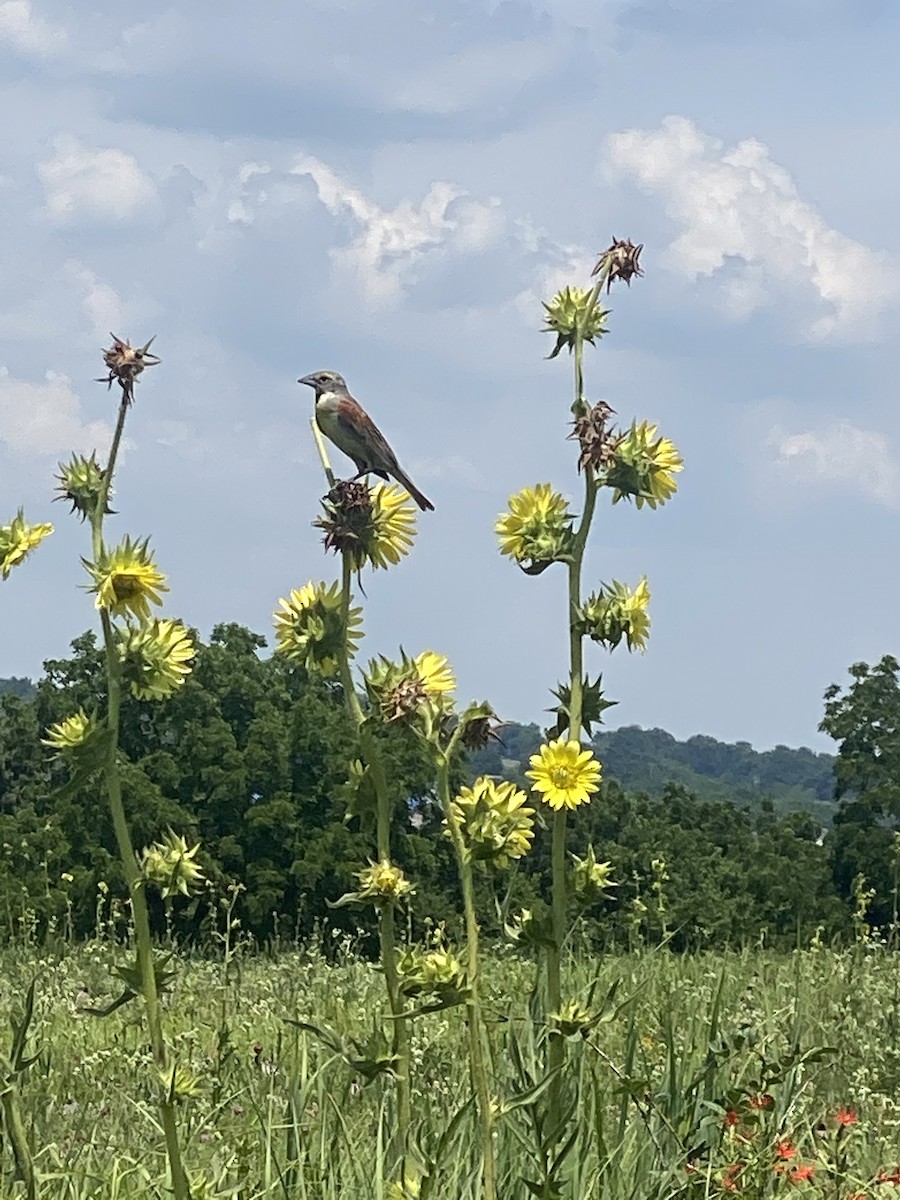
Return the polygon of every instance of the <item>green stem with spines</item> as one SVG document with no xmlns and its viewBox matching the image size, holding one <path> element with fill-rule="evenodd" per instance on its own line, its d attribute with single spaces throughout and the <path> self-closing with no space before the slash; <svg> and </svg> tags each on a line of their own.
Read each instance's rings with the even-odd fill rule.
<svg viewBox="0 0 900 1200">
<path fill-rule="evenodd" d="M 341 624 L 344 635 L 339 656 L 340 677 L 347 710 L 357 728 L 362 759 L 370 774 L 376 797 L 376 852 L 379 861 L 391 862 L 391 825 L 392 809 L 383 760 L 373 733 L 369 727 L 353 682 L 347 636 L 349 620 L 353 566 L 351 552 L 344 550 L 342 556 Z M 404 1152 L 411 1122 L 410 1073 L 410 1053 L 408 1023 L 404 1016 L 397 963 L 397 948 L 394 905 L 384 904 L 378 908 L 379 937 L 381 961 L 392 1020 L 398 1107 L 398 1131 Z M 321 441 L 317 438 L 331 484 L 335 479 L 329 470 Z"/>
<path fill-rule="evenodd" d="M 143 879 L 138 864 L 124 807 L 118 758 L 122 689 L 121 666 L 114 627 L 106 609 L 101 609 L 108 691 L 106 722 L 107 750 L 103 769 L 118 850 L 128 890 L 134 924 L 137 959 L 154 1060 L 164 1080 L 168 1072 L 168 1053 L 163 1029 L 161 1005 L 154 971 L 152 941 Z M 123 394 L 108 460 L 103 473 L 101 486 L 91 515 L 92 547 L 95 564 L 99 562 L 105 551 L 103 525 L 129 403 Z M 174 1104 L 167 1088 L 160 1102 L 160 1110 L 175 1200 L 190 1200 L 190 1192 L 181 1157 Z"/>
<path fill-rule="evenodd" d="M 455 853 L 463 897 L 466 933 L 468 998 L 466 1002 L 470 1065 L 477 1100 L 481 1135 L 483 1200 L 496 1200 L 496 1170 L 493 1139 L 493 1120 L 490 1085 L 485 1059 L 485 1030 L 480 1001 L 479 957 L 479 928 L 475 907 L 472 865 L 467 857 L 460 825 L 452 810 L 449 777 L 451 759 L 461 732 L 459 727 L 445 750 L 438 754 L 438 794 Z"/>
<path fill-rule="evenodd" d="M 568 712 L 568 738 L 580 742 L 583 714 L 583 635 L 579 627 L 578 614 L 581 604 L 581 575 L 587 540 L 596 506 L 597 484 L 591 464 L 584 465 L 585 493 L 581 519 L 573 535 L 570 554 L 567 560 L 570 694 Z M 567 931 L 566 841 L 567 813 L 564 806 L 554 813 L 551 840 L 551 941 L 546 957 L 548 1013 L 559 1013 L 562 1002 L 562 951 Z M 597 303 L 608 272 L 604 268 L 592 289 L 575 330 L 573 345 L 574 371 L 574 400 L 572 411 L 575 417 L 583 415 L 585 408 L 583 365 L 584 328 Z M 548 1034 L 547 1067 L 554 1075 L 549 1089 L 548 1102 L 551 1129 L 561 1129 L 561 1074 L 565 1059 L 565 1043 L 558 1030 L 551 1028 Z"/>
</svg>

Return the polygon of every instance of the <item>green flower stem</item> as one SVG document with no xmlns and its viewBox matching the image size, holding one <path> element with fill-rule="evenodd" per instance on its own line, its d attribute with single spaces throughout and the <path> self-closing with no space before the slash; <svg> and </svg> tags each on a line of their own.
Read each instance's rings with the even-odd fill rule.
<svg viewBox="0 0 900 1200">
<path fill-rule="evenodd" d="M 485 1033 L 480 1000 L 479 959 L 478 947 L 479 929 L 475 910 L 472 866 L 465 853 L 465 847 L 459 824 L 452 810 L 449 779 L 450 763 L 457 739 L 456 735 L 438 760 L 438 793 L 454 848 L 463 896 L 467 947 L 467 984 L 469 991 L 466 1007 L 471 1072 L 477 1099 L 481 1132 L 482 1152 L 483 1192 L 484 1200 L 496 1200 L 496 1174 L 493 1139 L 493 1122 L 490 1087 L 485 1060 Z"/>
<path fill-rule="evenodd" d="M 11 1144 L 17 1172 L 24 1185 L 26 1200 L 37 1200 L 37 1181 L 19 1101 L 18 1087 L 15 1077 L 11 1076 L 6 1081 L 0 1091 L 0 1100 L 3 1116 L 3 1129 Z"/>
<path fill-rule="evenodd" d="M 410 1058 L 408 1022 L 403 1015 L 403 1004 L 399 984 L 394 905 L 379 905 L 378 913 L 381 960 L 393 1026 L 393 1052 L 396 1059 L 395 1072 L 397 1080 L 398 1112 L 398 1131 L 404 1146 L 411 1123 L 410 1076 L 409 1066 Z M 366 722 L 364 713 L 353 682 L 346 638 L 341 647 L 339 666 L 346 707 L 358 729 L 361 755 L 370 773 L 377 800 L 376 833 L 376 848 L 379 861 L 391 861 L 391 805 L 383 761 L 376 741 Z M 352 561 L 350 553 L 344 552 L 342 556 L 342 628 L 347 631 L 351 596 Z M 324 453 L 324 447 L 320 445 L 320 453 Z"/>
<path fill-rule="evenodd" d="M 152 944 L 146 897 L 124 807 L 118 761 L 118 749 L 122 690 L 121 669 L 112 623 L 107 610 L 101 610 L 108 686 L 107 728 L 108 742 L 104 772 L 117 845 L 128 889 L 134 923 L 137 958 L 154 1059 L 160 1072 L 165 1076 L 169 1064 L 162 1022 L 162 1014 L 154 970 Z M 123 397 L 100 493 L 91 520 L 94 562 L 98 561 L 103 551 L 103 523 L 128 406 Z M 181 1158 L 174 1104 L 167 1088 L 160 1107 L 175 1200 L 190 1200 L 190 1193 Z"/>
<path fill-rule="evenodd" d="M 587 540 L 595 510 L 597 487 L 593 469 L 587 464 L 584 469 L 585 497 L 581 520 L 574 535 L 571 557 L 568 563 L 568 608 L 570 665 L 569 739 L 580 741 L 582 726 L 583 689 L 583 635 L 578 627 L 577 614 L 581 604 L 581 575 Z M 562 1003 L 561 958 L 567 930 L 566 837 L 567 811 L 563 807 L 554 813 L 551 848 L 551 905 L 552 943 L 546 955 L 548 1013 L 560 1012 Z M 560 1129 L 561 1073 L 565 1058 L 565 1042 L 557 1029 L 549 1032 L 547 1067 L 554 1075 L 548 1094 L 551 1125 Z M 583 365 L 584 340 L 583 327 L 578 327 L 574 341 L 574 393 L 573 414 L 580 417 L 585 407 Z M 604 269 L 597 280 L 585 309 L 586 318 L 597 303 L 608 271 Z"/>
</svg>

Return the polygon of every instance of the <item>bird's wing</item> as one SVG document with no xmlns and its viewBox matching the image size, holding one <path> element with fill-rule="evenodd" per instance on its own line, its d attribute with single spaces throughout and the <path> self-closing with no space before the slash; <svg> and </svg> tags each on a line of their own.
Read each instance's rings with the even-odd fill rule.
<svg viewBox="0 0 900 1200">
<path fill-rule="evenodd" d="M 338 420 L 348 439 L 355 441 L 366 458 L 370 466 L 395 470 L 398 464 L 395 454 L 379 429 L 361 406 L 359 406 L 357 418 L 365 431 L 365 446 L 360 445 L 359 431 L 354 424 L 339 411 Z"/>
</svg>

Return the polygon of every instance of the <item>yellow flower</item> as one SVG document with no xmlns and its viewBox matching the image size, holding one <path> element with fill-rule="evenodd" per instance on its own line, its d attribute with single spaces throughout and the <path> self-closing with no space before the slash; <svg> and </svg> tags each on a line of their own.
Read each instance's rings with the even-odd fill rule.
<svg viewBox="0 0 900 1200">
<path fill-rule="evenodd" d="M 352 657 L 361 636 L 361 609 L 349 608 L 346 631 L 342 619 L 342 599 L 339 585 L 309 582 L 299 589 L 292 589 L 289 599 L 279 599 L 281 610 L 275 612 L 276 649 L 290 659 L 304 665 L 309 671 L 328 676 L 336 673 L 345 638 L 348 656 Z"/>
<path fill-rule="evenodd" d="M 647 578 L 643 576 L 636 588 L 632 590 L 626 584 L 616 581 L 604 586 L 587 600 L 581 610 L 581 627 L 593 640 L 603 643 L 610 649 L 615 648 L 625 636 L 629 651 L 636 649 L 645 650 L 650 628 L 650 618 L 647 612 L 650 596 Z"/>
<path fill-rule="evenodd" d="M 133 541 L 127 535 L 124 542 L 110 551 L 104 551 L 96 564 L 84 560 L 87 569 L 94 579 L 94 586 L 88 590 L 97 593 L 96 608 L 106 609 L 113 615 L 133 614 L 139 621 L 148 621 L 150 617 L 150 604 L 161 605 L 161 593 L 169 590 L 165 582 L 165 575 L 159 571 L 148 547 L 148 539 Z"/>
<path fill-rule="evenodd" d="M 49 726 L 42 741 L 43 744 L 58 751 L 60 755 L 74 752 L 87 743 L 97 729 L 97 721 L 87 715 L 81 707 L 76 712 L 62 721 Z"/>
<path fill-rule="evenodd" d="M 51 524 L 28 525 L 24 519 L 23 511 L 20 507 L 15 518 L 9 524 L 0 526 L 0 578 L 7 579 L 13 567 L 20 564 L 33 549 L 37 547 L 44 538 L 54 532 Z"/>
<path fill-rule="evenodd" d="M 137 628 L 129 627 L 122 635 L 120 641 L 120 654 L 123 667 L 123 678 L 136 698 L 144 700 L 160 700 L 169 697 L 185 680 L 191 669 L 190 664 L 196 653 L 194 644 L 188 631 L 181 623 L 166 619 L 156 619 Z"/>
<path fill-rule="evenodd" d="M 406 491 L 394 484 L 379 483 L 371 488 L 361 481 L 338 481 L 323 501 L 324 515 L 313 523 L 325 531 L 324 543 L 326 548 L 341 552 L 349 552 L 354 569 L 360 570 L 368 563 L 375 569 L 397 564 L 410 551 L 416 532 L 416 509 Z"/>
<path fill-rule="evenodd" d="M 429 650 L 412 659 L 401 651 L 401 660 L 398 664 L 383 656 L 371 662 L 364 676 L 369 697 L 387 721 L 400 720 L 413 715 L 430 705 L 440 710 L 449 701 L 456 685 L 455 676 L 446 657 Z"/>
<path fill-rule="evenodd" d="M 617 502 L 623 498 L 633 498 L 638 508 L 646 504 L 653 508 L 665 503 L 678 490 L 674 474 L 683 470 L 683 461 L 675 446 L 669 439 L 662 437 L 656 438 L 657 426 L 644 421 L 632 425 L 615 446 L 613 461 L 606 474 L 604 484 L 614 489 L 613 502 Z"/>
<path fill-rule="evenodd" d="M 377 905 L 392 904 L 412 894 L 415 889 L 400 868 L 394 866 L 390 861 L 385 859 L 371 865 L 356 874 L 360 886 L 355 898 L 361 900 L 369 900 Z"/>
<path fill-rule="evenodd" d="M 542 798 L 552 809 L 573 808 L 589 801 L 592 794 L 599 789 L 601 766 L 590 750 L 582 750 L 579 742 L 560 739 L 542 746 L 538 754 L 531 756 L 530 761 L 532 769 L 525 774 L 533 781 L 533 789 L 542 794 Z"/>
<path fill-rule="evenodd" d="M 509 781 L 496 782 L 482 775 L 469 787 L 462 787 L 456 799 L 451 802 L 451 817 L 458 825 L 468 860 L 489 863 L 501 868 L 528 853 L 533 838 L 534 810 L 527 806 L 527 795 Z M 450 836 L 449 822 L 445 819 L 446 835 Z"/>
<path fill-rule="evenodd" d="M 141 867 L 144 878 L 158 886 L 164 899 L 176 892 L 189 897 L 204 880 L 204 872 L 195 860 L 200 847 L 199 842 L 190 849 L 183 836 L 176 835 L 170 828 L 161 840 L 144 849 L 141 858 Z"/>
<path fill-rule="evenodd" d="M 196 1098 L 202 1094 L 202 1086 L 199 1080 L 189 1069 L 177 1064 L 173 1064 L 165 1070 L 159 1073 L 160 1080 L 169 1098 L 179 1101 Z M 192 1192 L 192 1196 L 198 1193 Z"/>
<path fill-rule="evenodd" d="M 509 512 L 501 514 L 495 525 L 501 554 L 515 559 L 520 564 L 529 560 L 546 563 L 554 560 L 567 550 L 571 534 L 572 515 L 563 496 L 552 489 L 550 483 L 542 483 L 532 487 L 527 487 L 508 497 Z"/>
</svg>

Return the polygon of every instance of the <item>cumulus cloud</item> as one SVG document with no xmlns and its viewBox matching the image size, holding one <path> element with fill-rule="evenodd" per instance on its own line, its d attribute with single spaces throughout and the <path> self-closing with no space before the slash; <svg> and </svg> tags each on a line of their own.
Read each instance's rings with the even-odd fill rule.
<svg viewBox="0 0 900 1200">
<path fill-rule="evenodd" d="M 499 200 L 477 201 L 455 184 L 435 181 L 418 205 L 403 199 L 394 209 L 384 209 L 340 177 L 332 168 L 314 157 L 304 157 L 292 169 L 292 174 L 311 176 L 321 202 L 333 216 L 347 219 L 355 233 L 349 243 L 332 251 L 336 264 L 356 277 L 370 305 L 395 305 L 415 278 L 418 266 L 427 256 L 444 251 L 466 254 L 484 249 L 500 235 L 504 222 Z"/>
<path fill-rule="evenodd" d="M 856 492 L 871 501 L 892 509 L 900 507 L 900 466 L 892 451 L 888 438 L 883 434 L 858 428 L 845 420 L 838 420 L 813 431 L 790 433 L 777 426 L 770 432 L 769 443 L 775 453 L 775 465 L 783 477 L 798 485 L 837 485 Z"/>
<path fill-rule="evenodd" d="M 125 222 L 152 204 L 157 198 L 155 186 L 130 153 L 116 148 L 90 149 L 72 136 L 63 136 L 55 139 L 53 156 L 38 165 L 37 169 L 45 191 L 47 213 L 54 222 L 65 223 L 84 218 Z"/>
<path fill-rule="evenodd" d="M 91 337 L 105 344 L 108 340 L 110 332 L 124 327 L 125 308 L 119 295 L 113 287 L 99 278 L 93 270 L 76 261 L 71 261 L 65 264 L 64 273 L 76 286 L 80 294 L 82 307 L 90 327 Z"/>
<path fill-rule="evenodd" d="M 836 337 L 848 340 L 867 340 L 876 336 L 877 318 L 900 298 L 900 268 L 890 258 L 830 228 L 815 208 L 802 198 L 788 172 L 772 160 L 768 147 L 756 139 L 747 139 L 729 147 L 702 132 L 688 119 L 669 115 L 656 130 L 627 130 L 608 138 L 609 163 L 613 176 L 634 178 L 644 191 L 662 197 L 667 213 L 682 229 L 667 251 L 668 266 L 692 281 L 728 269 L 723 295 L 733 317 L 740 319 L 784 297 L 784 291 L 804 285 L 816 297 L 816 312 L 806 324 L 806 332 L 814 338 Z"/>
<path fill-rule="evenodd" d="M 66 455 L 72 451 L 87 452 L 95 448 L 102 448 L 110 442 L 111 432 L 106 423 L 99 421 L 83 423 L 80 402 L 67 376 L 47 371 L 44 381 L 39 383 L 15 378 L 4 368 L 0 368 L 0 439 L 15 456 Z"/>
<path fill-rule="evenodd" d="M 65 30 L 41 18 L 34 13 L 29 0 L 1 0 L 0 5 L 0 42 L 6 42 L 20 53 L 39 58 L 49 59 L 58 54 L 67 43 L 67 35 Z"/>
</svg>

